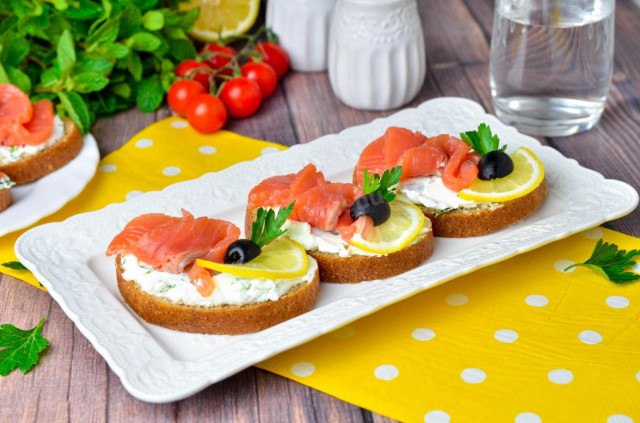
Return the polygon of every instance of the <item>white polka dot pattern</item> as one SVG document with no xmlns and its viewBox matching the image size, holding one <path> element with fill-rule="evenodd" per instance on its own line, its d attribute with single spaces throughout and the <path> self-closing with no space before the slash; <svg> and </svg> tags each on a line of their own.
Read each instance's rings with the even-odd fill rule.
<svg viewBox="0 0 640 423">
<path fill-rule="evenodd" d="M 217 150 L 215 147 L 211 146 L 202 146 L 197 150 L 202 154 L 209 155 L 214 154 Z"/>
<path fill-rule="evenodd" d="M 435 336 L 435 331 L 431 329 L 427 328 L 416 328 L 412 333 L 412 338 L 419 341 L 427 341 L 432 340 Z"/>
<path fill-rule="evenodd" d="M 567 384 L 573 381 L 573 374 L 571 371 L 564 369 L 557 369 L 549 372 L 548 375 L 548 379 L 552 382 L 556 384 Z"/>
<path fill-rule="evenodd" d="M 601 334 L 592 330 L 585 330 L 581 332 L 580 332 L 578 336 L 579 340 L 585 344 L 590 345 L 594 345 L 600 343 L 603 339 Z"/>
<path fill-rule="evenodd" d="M 478 384 L 483 382 L 486 378 L 485 372 L 479 369 L 473 368 L 466 368 L 461 373 L 461 378 L 466 382 L 472 384 Z"/>
<path fill-rule="evenodd" d="M 525 412 L 518 414 L 515 418 L 515 423 L 541 423 L 542 419 L 536 414 L 531 412 Z"/>
<path fill-rule="evenodd" d="M 424 423 L 450 423 L 451 420 L 449 415 L 445 412 L 441 410 L 434 410 L 425 414 L 424 419 Z"/>
<path fill-rule="evenodd" d="M 102 172 L 114 172 L 116 169 L 117 171 L 117 166 L 110 164 L 104 164 L 99 167 L 99 170 Z"/>
<path fill-rule="evenodd" d="M 630 417 L 626 415 L 620 414 L 615 414 L 617 415 L 612 415 L 607 418 L 607 423 L 633 423 L 633 419 Z"/>
<path fill-rule="evenodd" d="M 153 145 L 153 141 L 150 139 L 143 138 L 143 139 L 138 140 L 135 145 L 139 148 L 147 148 Z"/>
<path fill-rule="evenodd" d="M 468 298 L 466 295 L 458 293 L 454 293 L 447 296 L 445 300 L 448 304 L 454 306 L 458 306 L 466 304 L 468 302 Z"/>
<path fill-rule="evenodd" d="M 606 299 L 606 303 L 609 307 L 613 308 L 618 309 L 626 308 L 630 303 L 630 302 L 626 297 L 620 296 L 611 296 Z"/>
<path fill-rule="evenodd" d="M 311 375 L 315 372 L 315 367 L 312 363 L 306 362 L 299 362 L 294 364 L 291 368 L 291 372 L 295 375 L 301 377 L 307 377 Z"/>
<path fill-rule="evenodd" d="M 505 343 L 512 343 L 517 340 L 519 336 L 518 333 L 512 330 L 506 329 L 502 329 L 497 331 L 494 333 L 494 338 L 499 341 Z"/>
<path fill-rule="evenodd" d="M 181 121 L 175 121 L 171 123 L 171 126 L 178 129 L 182 129 L 187 127 L 188 126 L 187 122 Z"/>
<path fill-rule="evenodd" d="M 543 307 L 547 305 L 549 301 L 548 300 L 545 296 L 541 295 L 528 295 L 530 296 L 526 297 L 525 302 L 529 305 L 533 307 Z"/>
<path fill-rule="evenodd" d="M 167 176 L 173 176 L 177 175 L 181 173 L 181 169 L 177 167 L 173 166 L 170 166 L 163 169 L 162 173 Z"/>
<path fill-rule="evenodd" d="M 399 371 L 396 366 L 390 365 L 381 365 L 374 370 L 374 374 L 376 378 L 387 381 L 394 379 L 399 375 Z"/>
</svg>

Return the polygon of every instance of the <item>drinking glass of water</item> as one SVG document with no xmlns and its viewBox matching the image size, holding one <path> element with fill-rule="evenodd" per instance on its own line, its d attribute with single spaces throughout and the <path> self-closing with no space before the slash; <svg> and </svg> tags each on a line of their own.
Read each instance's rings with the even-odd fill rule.
<svg viewBox="0 0 640 423">
<path fill-rule="evenodd" d="M 543 136 L 566 136 L 590 129 L 599 119 L 604 107 L 612 76 L 613 66 L 615 0 L 496 0 L 490 58 L 490 86 L 496 114 L 503 121 L 518 128 L 521 132 Z"/>
</svg>

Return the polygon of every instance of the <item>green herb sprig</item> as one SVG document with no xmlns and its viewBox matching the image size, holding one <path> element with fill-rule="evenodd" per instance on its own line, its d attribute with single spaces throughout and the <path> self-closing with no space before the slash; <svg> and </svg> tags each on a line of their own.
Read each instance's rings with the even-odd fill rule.
<svg viewBox="0 0 640 423">
<path fill-rule="evenodd" d="M 160 106 L 172 82 L 175 63 L 195 57 L 195 47 L 186 34 L 197 18 L 198 10 L 178 11 L 177 6 L 181 0 L 169 0 L 170 9 L 165 7 L 165 3 L 158 0 L 133 1 L 125 0 L 59 0 L 49 1 L 14 0 L 0 3 L 0 83 L 13 83 L 34 99 L 47 98 L 55 101 L 57 114 L 72 118 L 82 133 L 87 133 L 95 119 L 135 105 L 144 113 L 152 112 Z"/>
<path fill-rule="evenodd" d="M 631 258 L 640 255 L 640 251 L 635 249 L 630 251 L 620 250 L 616 244 L 610 244 L 600 239 L 596 244 L 591 256 L 588 260 L 583 263 L 576 263 L 564 269 L 565 272 L 573 268 L 580 266 L 588 267 L 604 277 L 617 284 L 622 284 L 634 281 L 640 279 L 640 275 L 630 272 L 625 272 L 624 270 L 635 265 L 637 263 Z"/>
<path fill-rule="evenodd" d="M 366 194 L 376 193 L 382 196 L 387 202 L 391 202 L 396 196 L 394 185 L 399 184 L 402 173 L 402 168 L 398 166 L 389 170 L 385 170 L 382 176 L 369 173 L 367 169 L 364 170 L 363 177 L 363 189 Z"/>
<path fill-rule="evenodd" d="M 5 376 L 18 367 L 23 374 L 30 370 L 38 361 L 38 355 L 49 345 L 49 341 L 41 336 L 41 329 L 46 319 L 42 318 L 38 324 L 33 328 L 29 330 L 21 330 L 10 324 L 4 324 L 0 326 L 0 348 L 5 348 L 0 350 L 0 375 Z"/>
<path fill-rule="evenodd" d="M 291 203 L 288 207 L 282 208 L 278 211 L 277 216 L 273 209 L 266 210 L 261 207 L 257 210 L 256 220 L 253 223 L 251 229 L 251 240 L 261 248 L 286 232 L 286 230 L 280 229 L 285 222 L 292 211 L 295 203 Z"/>
<path fill-rule="evenodd" d="M 15 270 L 28 270 L 21 262 L 17 261 L 10 261 L 12 262 L 7 262 L 2 264 L 2 266 Z"/>
<path fill-rule="evenodd" d="M 476 131 L 468 131 L 460 134 L 461 139 L 470 146 L 479 154 L 483 156 L 488 153 L 494 151 L 500 151 L 504 152 L 507 146 L 505 145 L 500 148 L 500 141 L 498 136 L 493 134 L 490 127 L 484 123 L 481 123 Z"/>
</svg>

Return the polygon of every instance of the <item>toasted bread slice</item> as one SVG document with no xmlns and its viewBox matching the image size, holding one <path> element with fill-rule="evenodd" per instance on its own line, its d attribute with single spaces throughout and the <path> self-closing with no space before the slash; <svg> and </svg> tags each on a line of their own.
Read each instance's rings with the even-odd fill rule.
<svg viewBox="0 0 640 423">
<path fill-rule="evenodd" d="M 528 215 L 539 206 L 546 196 L 547 189 L 546 178 L 541 183 L 535 190 L 524 196 L 505 202 L 490 206 L 491 203 L 485 203 L 475 208 L 460 208 L 437 215 L 435 210 L 424 207 L 420 207 L 425 215 L 430 219 L 433 225 L 433 231 L 435 236 L 451 238 L 458 238 L 480 236 L 490 234 L 522 219 Z"/>
<path fill-rule="evenodd" d="M 311 310 L 315 304 L 319 288 L 319 276 L 317 271 L 311 281 L 298 285 L 276 301 L 269 301 L 239 306 L 228 305 L 211 307 L 195 306 L 175 303 L 160 297 L 149 294 L 143 291 L 135 281 L 125 279 L 122 275 L 124 270 L 121 265 L 121 258 L 119 254 L 116 258 L 116 273 L 119 290 L 127 304 L 140 316 L 147 322 L 168 328 L 193 333 L 220 334 L 241 334 L 259 331 L 297 316 Z"/>
<path fill-rule="evenodd" d="M 6 173 L 17 185 L 30 183 L 64 166 L 77 156 L 81 150 L 83 145 L 83 137 L 76 126 L 71 119 L 64 119 L 64 132 L 62 138 L 54 144 L 48 147 L 37 154 L 26 157 L 18 161 L 9 163 L 0 163 L 0 172 Z"/>
<path fill-rule="evenodd" d="M 434 245 L 433 232 L 429 220 L 425 218 L 425 224 L 427 231 L 422 234 L 417 241 L 399 251 L 385 255 L 354 255 L 347 257 L 342 257 L 334 253 L 321 252 L 316 249 L 306 252 L 318 262 L 321 281 L 335 283 L 355 283 L 363 281 L 388 278 L 408 271 L 422 264 L 433 252 Z M 251 224 L 256 219 L 257 209 L 247 211 L 245 217 L 245 233 L 251 233 Z"/>
<path fill-rule="evenodd" d="M 0 212 L 4 211 L 6 209 L 11 205 L 12 201 L 12 197 L 11 188 L 0 188 Z"/>
</svg>

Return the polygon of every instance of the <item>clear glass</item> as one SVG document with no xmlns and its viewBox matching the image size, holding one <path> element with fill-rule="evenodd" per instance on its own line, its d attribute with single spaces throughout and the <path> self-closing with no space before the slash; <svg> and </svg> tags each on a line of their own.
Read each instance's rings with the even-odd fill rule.
<svg viewBox="0 0 640 423">
<path fill-rule="evenodd" d="M 543 136 L 566 136 L 590 129 L 599 119 L 604 107 L 612 76 L 613 66 L 615 0 L 496 0 L 490 59 L 490 84 L 493 101 L 497 116 L 506 123 L 514 126 L 524 133 Z"/>
</svg>

